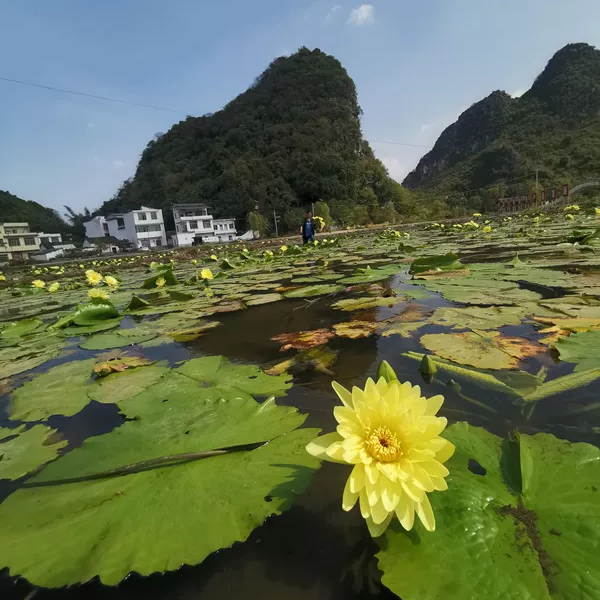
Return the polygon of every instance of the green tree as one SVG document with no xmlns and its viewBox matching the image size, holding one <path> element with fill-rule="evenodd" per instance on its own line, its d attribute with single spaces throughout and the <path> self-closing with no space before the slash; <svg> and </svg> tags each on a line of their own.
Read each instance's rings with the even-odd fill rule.
<svg viewBox="0 0 600 600">
<path fill-rule="evenodd" d="M 381 209 L 380 214 L 381 222 L 386 223 L 394 224 L 398 219 L 398 215 L 392 202 L 387 202 Z"/>
<path fill-rule="evenodd" d="M 254 232 L 258 232 L 260 236 L 264 236 L 268 233 L 270 229 L 270 225 L 267 219 L 259 211 L 253 211 L 248 214 L 248 222 L 252 231 Z"/>
<path fill-rule="evenodd" d="M 330 209 L 327 203 L 323 201 L 316 202 L 314 207 L 315 215 L 323 218 L 326 227 L 331 226 L 333 220 L 331 216 Z"/>
</svg>

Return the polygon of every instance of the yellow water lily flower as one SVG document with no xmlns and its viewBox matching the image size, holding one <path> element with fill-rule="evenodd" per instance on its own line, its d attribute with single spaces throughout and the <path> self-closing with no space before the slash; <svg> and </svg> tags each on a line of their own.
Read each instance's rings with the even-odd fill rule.
<svg viewBox="0 0 600 600">
<path fill-rule="evenodd" d="M 117 287 L 119 285 L 119 281 L 114 277 L 112 276 L 106 276 L 105 275 L 104 280 L 109 286 L 113 287 Z"/>
<path fill-rule="evenodd" d="M 155 281 L 155 285 L 158 287 L 162 287 L 164 286 L 166 282 L 164 278 L 165 277 L 160 277 Z"/>
<path fill-rule="evenodd" d="M 211 270 L 207 268 L 203 268 L 201 271 L 201 278 L 207 280 L 212 280 L 214 276 Z"/>
<path fill-rule="evenodd" d="M 192 265 L 196 265 L 198 261 L 195 259 L 194 258 L 191 262 Z"/>
<path fill-rule="evenodd" d="M 35 275 L 37 275 L 41 274 L 42 271 L 39 269 L 35 269 L 34 272 Z"/>
<path fill-rule="evenodd" d="M 475 214 L 474 212 L 472 216 L 475 217 L 480 217 L 482 216 L 481 213 L 476 212 Z"/>
<path fill-rule="evenodd" d="M 282 245 L 280 248 L 281 253 L 282 252 L 286 252 L 288 248 L 286 245 Z"/>
<path fill-rule="evenodd" d="M 99 288 L 93 288 L 88 291 L 88 296 L 93 299 L 103 299 L 107 300 L 109 297 L 108 293 L 104 290 Z"/>
<path fill-rule="evenodd" d="M 0 274 L 0 281 L 6 281 L 6 277 L 5 276 Z"/>
<path fill-rule="evenodd" d="M 88 283 L 92 285 L 96 285 L 102 282 L 103 278 L 103 276 L 99 273 L 91 269 L 90 269 L 85 272 L 86 278 Z"/>
<path fill-rule="evenodd" d="M 36 280 L 32 281 L 32 286 L 39 289 L 44 288 L 46 284 L 45 283 L 44 281 L 37 279 L 39 280 Z"/>
<path fill-rule="evenodd" d="M 573 214 L 567 214 L 566 217 L 569 220 L 573 220 L 574 218 Z"/>
<path fill-rule="evenodd" d="M 491 232 L 492 231 L 492 227 L 488 225 L 483 228 L 483 232 L 486 233 L 486 234 Z"/>
<path fill-rule="evenodd" d="M 211 260 L 216 261 L 218 260 L 218 257 L 214 254 L 213 253 L 210 257 Z"/>
<path fill-rule="evenodd" d="M 54 282 L 48 287 L 48 291 L 51 293 L 53 293 L 57 292 L 60 286 L 59 282 Z"/>
<path fill-rule="evenodd" d="M 428 399 L 422 397 L 420 387 L 381 377 L 377 383 L 368 378 L 364 390 L 354 386 L 352 393 L 334 381 L 332 385 L 344 405 L 334 407 L 334 415 L 338 423 L 337 431 L 318 437 L 307 446 L 307 451 L 318 458 L 353 466 L 343 493 L 342 508 L 348 512 L 359 502 L 361 512 L 373 537 L 381 536 L 395 514 L 405 530 L 412 530 L 415 512 L 428 531 L 435 530 L 435 520 L 427 492 L 447 490 L 445 478 L 450 472 L 443 464 L 454 454 L 454 445 L 439 435 L 447 425 L 447 418 L 435 416 L 443 403 L 443 397 L 438 395 Z"/>
<path fill-rule="evenodd" d="M 600 215 L 600 207 L 595 207 L 595 211 L 596 215 Z"/>
<path fill-rule="evenodd" d="M 486 225 L 490 224 L 491 221 L 488 219 L 484 221 L 485 226 Z"/>
</svg>

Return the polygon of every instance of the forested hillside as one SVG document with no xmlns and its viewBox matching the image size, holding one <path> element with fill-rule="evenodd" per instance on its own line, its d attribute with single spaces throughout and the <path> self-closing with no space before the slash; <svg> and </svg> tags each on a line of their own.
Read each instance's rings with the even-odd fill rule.
<svg viewBox="0 0 600 600">
<path fill-rule="evenodd" d="M 527 92 L 521 98 L 512 98 L 502 90 L 494 92 L 462 113 L 459 118 L 442 133 L 431 151 L 425 155 L 403 182 L 406 187 L 434 195 L 449 194 L 451 203 L 467 195 L 473 207 L 488 194 L 492 199 L 505 194 L 527 194 L 534 189 L 535 169 L 539 170 L 540 185 L 561 187 L 566 182 L 576 184 L 588 179 L 600 180 L 600 51 L 584 43 L 568 44 L 555 54 Z"/>
<path fill-rule="evenodd" d="M 361 110 L 357 102 L 355 85 L 338 60 L 319 51 L 302 48 L 293 56 L 277 58 L 256 80 L 253 85 L 218 112 L 200 117 L 189 117 L 149 142 L 141 157 L 134 178 L 125 182 L 116 195 L 102 206 L 99 212 L 104 213 L 138 208 L 142 204 L 163 209 L 169 218 L 171 203 L 202 201 L 212 206 L 215 215 L 244 219 L 257 203 L 262 214 L 270 215 L 274 209 L 281 215 L 287 228 L 297 227 L 303 209 L 318 201 L 327 201 L 335 218 L 343 223 L 382 219 L 382 210 L 389 214 L 394 211 L 413 217 L 434 209 L 439 212 L 443 207 L 432 205 L 427 207 L 389 177 L 384 165 L 375 158 L 367 142 L 363 140 L 360 125 Z"/>
<path fill-rule="evenodd" d="M 43 206 L 33 201 L 24 200 L 6 191 L 0 190 L 0 222 L 28 222 L 32 231 L 38 232 L 57 233 L 67 233 L 71 228 L 60 216 L 55 210 Z"/>
</svg>

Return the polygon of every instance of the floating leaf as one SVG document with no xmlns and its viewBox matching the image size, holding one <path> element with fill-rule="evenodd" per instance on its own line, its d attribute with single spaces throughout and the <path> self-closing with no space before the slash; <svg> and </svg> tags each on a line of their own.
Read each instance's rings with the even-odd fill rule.
<svg viewBox="0 0 600 600">
<path fill-rule="evenodd" d="M 283 344 L 279 351 L 285 351 L 291 349 L 303 350 L 325 344 L 331 339 L 335 337 L 335 333 L 328 329 L 319 329 L 311 331 L 303 331 L 281 334 L 270 338 Z"/>
<path fill-rule="evenodd" d="M 174 290 L 168 292 L 169 296 L 172 300 L 186 302 L 194 299 L 195 297 L 194 295 L 181 292 Z"/>
<path fill-rule="evenodd" d="M 446 464 L 450 472 L 447 492 L 431 494 L 431 502 L 437 523 L 435 533 L 426 532 L 419 522 L 409 535 L 398 526 L 390 527 L 380 539 L 379 567 L 383 572 L 382 582 L 404 600 L 447 598 L 503 600 L 507 598 L 552 599 L 597 598 L 600 565 L 597 560 L 596 545 L 600 535 L 600 504 L 596 487 L 600 478 L 600 450 L 588 444 L 566 442 L 548 434 L 520 435 L 517 443 L 510 444 L 482 429 L 459 423 L 446 429 L 444 434 L 456 447 L 456 453 Z"/>
<path fill-rule="evenodd" d="M 559 353 L 561 361 L 577 364 L 576 371 L 600 367 L 600 329 L 574 334 L 566 338 L 558 340 L 554 346 Z"/>
<path fill-rule="evenodd" d="M 175 385 L 167 395 L 146 398 L 155 404 L 139 420 L 128 421 L 111 433 L 86 440 L 82 445 L 47 467 L 44 472 L 27 482 L 31 485 L 88 477 L 111 469 L 173 455 L 197 455 L 210 450 L 270 441 L 253 450 L 243 450 L 194 461 L 181 460 L 124 475 L 19 489 L 0 504 L 0 519 L 3 523 L 0 565 L 9 567 L 10 573 L 43 587 L 60 587 L 97 578 L 105 585 L 116 585 L 132 571 L 144 576 L 202 562 L 211 553 L 243 540 L 270 515 L 279 513 L 288 508 L 294 495 L 306 489 L 318 462 L 305 452 L 305 446 L 319 431 L 312 429 L 293 430 L 305 420 L 294 408 L 277 407 L 272 400 L 259 405 L 250 397 L 238 395 L 233 389 L 219 398 L 207 398 L 202 385 L 190 381 L 195 393 L 188 388 L 182 394 Z"/>
<path fill-rule="evenodd" d="M 465 333 L 445 334 L 427 334 L 421 337 L 420 344 L 437 355 L 455 362 L 485 369 L 508 369 L 517 367 L 520 360 L 546 352 L 546 348 L 524 338 L 517 338 L 505 336 L 496 331 L 491 332 L 474 331 Z"/>
<path fill-rule="evenodd" d="M 323 284 L 319 285 L 307 286 L 289 291 L 283 295 L 287 298 L 303 298 L 316 296 L 335 293 L 344 289 L 343 286 L 335 284 Z"/>
<path fill-rule="evenodd" d="M 134 327 L 133 329 L 123 329 L 114 333 L 106 334 L 100 334 L 94 335 L 79 344 L 80 348 L 91 350 L 103 350 L 122 347 L 147 341 L 152 339 L 158 336 L 156 332 Z"/>
<path fill-rule="evenodd" d="M 372 269 L 368 267 L 364 269 L 357 269 L 354 275 L 343 279 L 338 282 L 346 285 L 351 284 L 367 283 L 384 280 L 396 274 L 400 273 L 404 268 L 400 265 L 395 265 L 391 265 L 383 266 L 376 269 Z"/>
<path fill-rule="evenodd" d="M 523 307 L 502 306 L 496 307 L 494 306 L 485 308 L 473 306 L 474 307 L 442 307 L 437 309 L 433 315 L 430 323 L 456 328 L 475 328 L 480 330 L 493 329 L 506 325 L 519 325 L 522 319 L 528 311 Z"/>
<path fill-rule="evenodd" d="M 130 301 L 125 310 L 133 311 L 149 307 L 151 303 L 135 295 L 133 295 Z"/>
<path fill-rule="evenodd" d="M 275 302 L 284 298 L 279 293 L 269 293 L 267 294 L 262 294 L 247 296 L 244 297 L 244 300 L 247 306 L 253 306 L 265 304 Z"/>
<path fill-rule="evenodd" d="M 72 319 L 76 325 L 85 326 L 95 325 L 99 322 L 117 318 L 120 316 L 118 311 L 113 304 L 107 301 L 100 302 L 84 304 L 79 306 Z"/>
<path fill-rule="evenodd" d="M 4 325 L 0 332 L 0 337 L 4 340 L 13 340 L 28 335 L 41 328 L 44 324 L 40 319 L 34 318 L 28 318 L 15 322 L 11 322 Z"/>
<path fill-rule="evenodd" d="M 68 442 L 64 440 L 51 443 L 51 437 L 57 431 L 43 425 L 36 425 L 29 429 L 24 425 L 14 429 L 0 428 L 0 479 L 14 480 L 19 478 L 57 457 L 60 449 L 66 446 Z"/>
<path fill-rule="evenodd" d="M 381 334 L 384 337 L 388 337 L 392 335 L 399 335 L 405 338 L 411 338 L 413 333 L 428 323 L 424 322 L 393 322 L 389 325 L 385 326 Z"/>
<path fill-rule="evenodd" d="M 337 336 L 346 338 L 355 339 L 368 337 L 376 333 L 380 326 L 379 323 L 368 321 L 347 321 L 349 322 L 344 322 L 333 325 L 333 330 Z"/>
<path fill-rule="evenodd" d="M 465 267 L 454 253 L 451 252 L 444 255 L 438 255 L 416 259 L 410 266 L 409 273 L 414 274 L 431 271 L 456 271 L 465 269 Z"/>
<path fill-rule="evenodd" d="M 89 401 L 87 393 L 87 387 L 91 382 L 91 376 L 95 359 L 70 362 L 56 366 L 44 373 L 38 375 L 13 392 L 10 418 L 14 420 L 34 421 L 43 420 L 52 415 L 56 414 L 69 416 L 78 413 Z"/>
<path fill-rule="evenodd" d="M 149 289 L 156 288 L 156 283 L 158 279 L 164 279 L 165 285 L 169 286 L 178 284 L 178 281 L 174 274 L 172 269 L 168 268 L 170 269 L 165 269 L 158 272 L 154 275 L 144 280 L 144 281 L 141 287 L 145 289 Z"/>
<path fill-rule="evenodd" d="M 384 297 L 381 296 L 377 297 L 368 297 L 345 299 L 340 300 L 332 304 L 332 308 L 347 311 L 367 310 L 372 308 L 386 306 L 390 307 L 397 303 L 406 299 L 402 296 L 396 296 Z"/>
<path fill-rule="evenodd" d="M 176 370 L 177 372 L 200 382 L 224 388 L 235 388 L 252 395 L 268 395 L 281 396 L 291 385 L 289 381 L 291 376 L 285 375 L 275 377 L 267 375 L 258 367 L 253 365 L 238 365 L 230 363 L 226 358 L 219 356 L 210 356 L 189 360 Z"/>
<path fill-rule="evenodd" d="M 181 329 L 172 331 L 165 331 L 164 334 L 170 337 L 177 342 L 187 342 L 195 340 L 209 330 L 221 325 L 221 323 L 217 321 L 197 321 L 194 325 L 185 329 Z"/>
<path fill-rule="evenodd" d="M 132 368 L 151 365 L 154 362 L 142 357 L 136 357 L 122 356 L 124 357 L 115 358 L 96 363 L 93 368 L 93 373 L 100 377 L 106 377 L 112 373 L 121 372 Z"/>
</svg>

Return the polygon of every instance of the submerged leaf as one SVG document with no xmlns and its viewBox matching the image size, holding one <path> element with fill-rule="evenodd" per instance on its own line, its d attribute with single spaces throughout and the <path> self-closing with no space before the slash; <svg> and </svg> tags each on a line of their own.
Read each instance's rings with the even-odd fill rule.
<svg viewBox="0 0 600 600">
<path fill-rule="evenodd" d="M 283 343 L 279 351 L 285 351 L 291 349 L 303 350 L 325 344 L 331 339 L 335 337 L 335 333 L 328 329 L 319 329 L 311 331 L 303 331 L 280 334 L 270 339 Z"/>
</svg>

